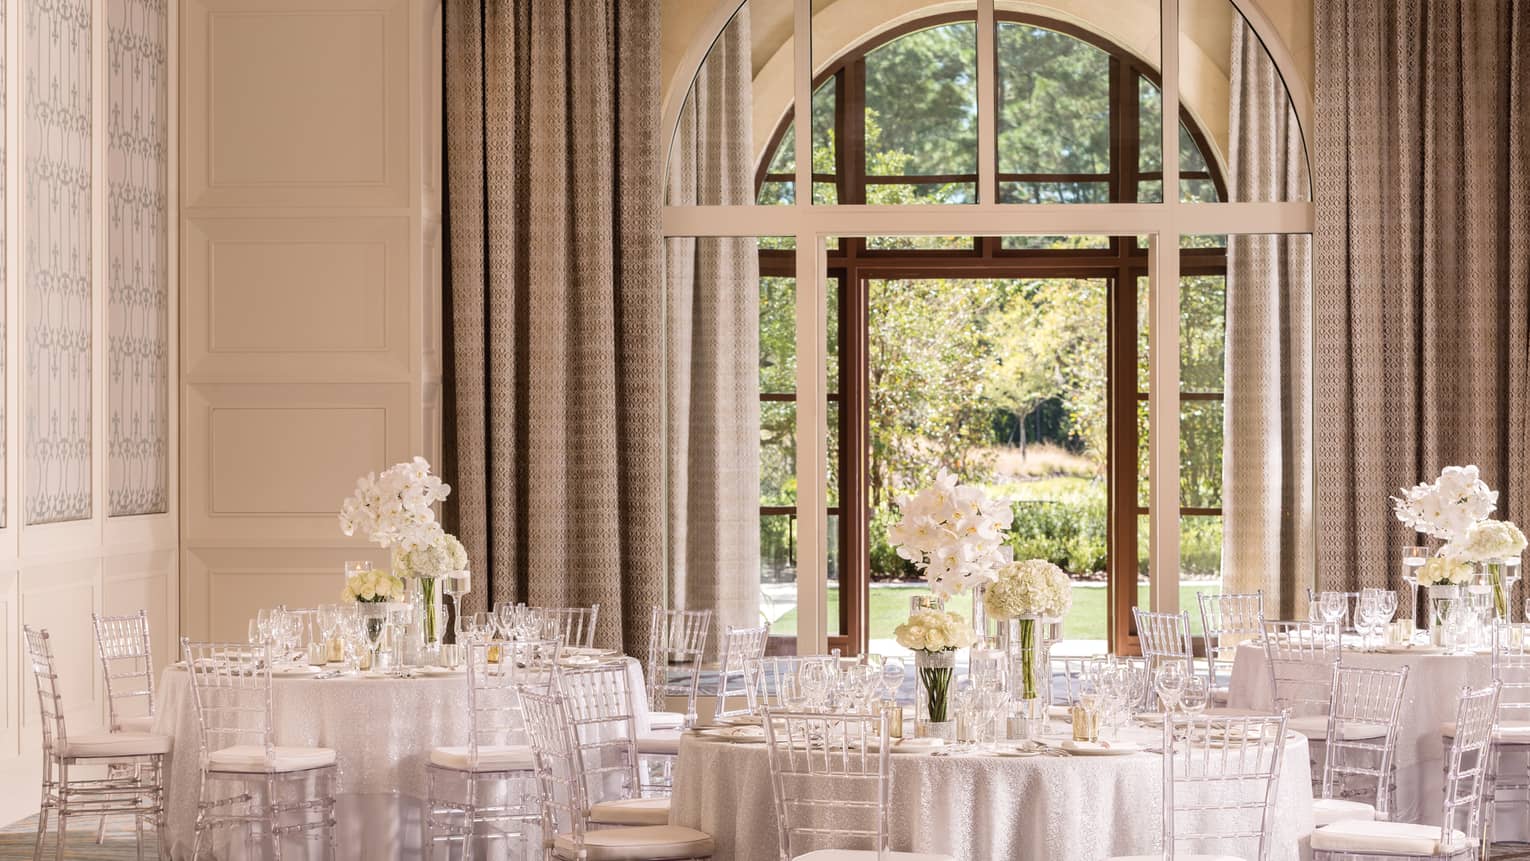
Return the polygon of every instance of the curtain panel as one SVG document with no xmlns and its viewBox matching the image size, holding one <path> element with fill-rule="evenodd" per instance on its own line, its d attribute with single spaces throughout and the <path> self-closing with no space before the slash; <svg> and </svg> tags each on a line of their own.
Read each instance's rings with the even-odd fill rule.
<svg viewBox="0 0 1530 861">
<path fill-rule="evenodd" d="M 468 610 L 501 600 L 545 606 L 601 605 L 598 642 L 644 655 L 652 606 L 665 600 L 665 299 L 662 269 L 658 67 L 659 4 L 601 0 L 448 0 L 444 5 L 446 228 L 445 474 L 455 488 L 447 516 L 466 545 L 477 577 Z"/>
<path fill-rule="evenodd" d="M 1327 588 L 1400 585 L 1399 547 L 1417 540 L 1393 518 L 1387 499 L 1400 487 L 1433 478 L 1444 465 L 1476 463 L 1487 482 L 1501 492 L 1497 517 L 1526 522 L 1530 509 L 1530 206 L 1530 1 L 1505 0 L 1318 0 L 1315 13 L 1317 93 L 1316 147 L 1315 362 L 1319 580 Z"/>
</svg>

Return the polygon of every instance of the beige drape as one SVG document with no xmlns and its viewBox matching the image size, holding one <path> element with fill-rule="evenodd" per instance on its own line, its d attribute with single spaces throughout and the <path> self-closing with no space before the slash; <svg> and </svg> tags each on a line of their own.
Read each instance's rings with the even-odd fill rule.
<svg viewBox="0 0 1530 861">
<path fill-rule="evenodd" d="M 651 606 L 665 599 L 664 299 L 661 256 L 658 64 L 659 4 L 611 0 L 446 0 L 444 9 L 446 132 L 446 474 L 455 488 L 450 515 L 467 548 L 476 578 L 469 608 L 494 600 L 523 600 L 546 606 L 601 604 L 598 642 L 643 654 Z"/>
<path fill-rule="evenodd" d="M 1530 188 L 1530 3 L 1520 0 L 1320 0 L 1316 7 L 1317 135 L 1314 155 L 1317 198 L 1315 338 L 1320 583 L 1330 587 L 1398 584 L 1397 548 L 1414 540 L 1392 517 L 1386 499 L 1397 487 L 1433 477 L 1446 464 L 1477 463 L 1489 484 L 1502 491 L 1498 515 L 1526 523 L 1530 509 Z"/>
<path fill-rule="evenodd" d="M 1312 503 L 1310 238 L 1305 235 L 1236 235 L 1229 237 L 1226 312 L 1223 485 L 1223 591 L 1231 592 L 1263 591 L 1268 611 L 1290 619 L 1303 586 L 1312 583 L 1313 550 Z M 1264 47 L 1240 15 L 1233 32 L 1230 105 L 1230 197 L 1237 201 L 1286 201 L 1308 199 L 1310 186 L 1299 128 L 1284 83 Z"/>
<path fill-rule="evenodd" d="M 759 624 L 759 439 L 758 253 L 754 238 L 671 238 L 666 240 L 668 441 L 666 453 L 669 498 L 668 549 L 672 607 L 713 610 L 712 640 L 728 627 Z M 751 103 L 750 31 L 747 4 L 717 39 L 697 75 L 682 111 L 669 159 L 667 196 L 672 205 L 746 205 L 752 202 L 754 165 L 750 149 Z"/>
</svg>

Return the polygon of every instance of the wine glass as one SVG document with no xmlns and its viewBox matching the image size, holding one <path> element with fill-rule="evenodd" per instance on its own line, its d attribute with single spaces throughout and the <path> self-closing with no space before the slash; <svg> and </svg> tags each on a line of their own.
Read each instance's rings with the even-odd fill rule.
<svg viewBox="0 0 1530 861">
<path fill-rule="evenodd" d="M 273 637 L 273 614 L 277 611 L 266 608 L 262 608 L 257 611 L 256 621 L 259 639 L 258 643 L 262 645 L 268 645 L 272 643 Z"/>
<path fill-rule="evenodd" d="M 1154 688 L 1164 706 L 1165 714 L 1173 713 L 1177 708 L 1188 677 L 1187 671 L 1182 663 L 1175 661 L 1160 666 L 1154 674 Z"/>
<path fill-rule="evenodd" d="M 906 674 L 906 666 L 904 660 L 898 657 L 887 657 L 882 660 L 881 678 L 884 695 L 886 699 L 896 701 L 901 690 Z"/>
<path fill-rule="evenodd" d="M 1361 647 L 1363 651 L 1369 649 L 1370 637 L 1373 628 L 1378 621 L 1379 613 L 1377 590 L 1368 588 L 1362 590 L 1357 600 L 1355 612 L 1355 626 L 1361 635 Z"/>
<path fill-rule="evenodd" d="M 1397 592 L 1389 590 L 1379 590 L 1377 596 L 1376 612 L 1377 616 L 1376 622 L 1383 631 L 1391 624 L 1398 610 L 1398 597 Z"/>
<path fill-rule="evenodd" d="M 1342 623 L 1348 609 L 1348 598 L 1345 593 L 1336 591 L 1325 591 L 1320 593 L 1319 600 L 1320 612 L 1324 621 L 1330 624 Z"/>
<path fill-rule="evenodd" d="M 1203 712 L 1207 706 L 1208 700 L 1208 682 L 1206 678 L 1197 675 L 1185 679 L 1185 683 L 1180 694 L 1180 706 L 1186 714 L 1197 715 Z"/>
<path fill-rule="evenodd" d="M 822 707 L 830 686 L 829 667 L 821 660 L 805 660 L 800 665 L 798 671 L 798 680 L 807 708 L 816 710 Z"/>
<path fill-rule="evenodd" d="M 468 570 L 461 570 L 446 573 L 442 579 L 442 594 L 451 599 L 455 616 L 460 621 L 462 613 L 460 597 L 469 593 L 471 588 L 471 579 Z"/>
<path fill-rule="evenodd" d="M 389 625 L 387 612 L 378 612 L 364 616 L 363 632 L 366 644 L 371 656 L 373 670 L 377 669 L 380 648 L 388 632 Z"/>
</svg>

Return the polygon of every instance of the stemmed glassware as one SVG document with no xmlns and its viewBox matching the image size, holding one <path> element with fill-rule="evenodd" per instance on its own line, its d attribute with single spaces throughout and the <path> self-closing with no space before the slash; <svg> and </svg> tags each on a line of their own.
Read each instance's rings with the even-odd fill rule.
<svg viewBox="0 0 1530 861">
<path fill-rule="evenodd" d="M 1191 715 L 1197 715 L 1203 712 L 1207 706 L 1209 692 L 1207 679 L 1199 675 L 1195 675 L 1185 679 L 1180 695 L 1179 703 L 1184 712 Z"/>
<path fill-rule="evenodd" d="M 461 640 L 461 624 L 462 617 L 461 596 L 468 594 L 471 590 L 471 577 L 467 570 L 448 572 L 442 579 L 442 594 L 452 600 L 453 610 L 457 623 L 457 630 L 455 639 Z"/>
<path fill-rule="evenodd" d="M 906 665 L 903 659 L 898 657 L 885 657 L 882 661 L 880 670 L 883 693 L 886 700 L 895 701 L 897 700 L 906 676 Z"/>
<path fill-rule="evenodd" d="M 1324 622 L 1331 624 L 1339 623 L 1341 627 L 1348 609 L 1348 597 L 1345 593 L 1336 591 L 1324 591 L 1319 594 L 1319 610 Z"/>
<path fill-rule="evenodd" d="M 1154 674 L 1154 687 L 1167 715 L 1177 710 L 1187 682 L 1187 671 L 1182 663 L 1175 661 L 1160 666 Z"/>
<path fill-rule="evenodd" d="M 1416 634 L 1418 626 L 1417 614 L 1419 585 L 1418 580 L 1419 571 L 1427 561 L 1431 550 L 1425 546 L 1404 546 L 1401 551 L 1401 558 L 1403 569 L 1403 578 L 1410 586 L 1411 601 L 1409 607 L 1409 618 L 1414 621 L 1414 628 Z"/>
<path fill-rule="evenodd" d="M 798 669 L 798 680 L 807 708 L 816 710 L 824 707 L 825 699 L 831 683 L 829 666 L 824 662 L 816 660 L 803 660 Z"/>
</svg>

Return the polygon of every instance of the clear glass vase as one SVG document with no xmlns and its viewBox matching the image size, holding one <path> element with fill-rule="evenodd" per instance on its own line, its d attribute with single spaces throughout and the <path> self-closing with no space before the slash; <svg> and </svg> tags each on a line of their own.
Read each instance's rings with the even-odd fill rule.
<svg viewBox="0 0 1530 861">
<path fill-rule="evenodd" d="M 1455 606 L 1461 599 L 1460 587 L 1453 585 L 1428 585 L 1426 595 L 1426 619 L 1430 645 L 1436 646 L 1447 646 L 1447 629 Z"/>
<path fill-rule="evenodd" d="M 1520 557 L 1483 562 L 1480 567 L 1481 578 L 1491 587 L 1493 603 L 1493 615 L 1496 622 L 1512 622 L 1510 600 L 1515 584 L 1520 578 Z"/>
<path fill-rule="evenodd" d="M 952 707 L 952 683 L 955 675 L 956 649 L 937 651 L 915 650 L 916 686 L 916 708 L 915 723 L 916 735 L 920 737 L 934 737 L 949 740 L 954 739 L 955 717 Z"/>
<path fill-rule="evenodd" d="M 430 665 L 439 662 L 445 629 L 446 614 L 441 589 L 441 577 L 422 575 L 412 578 L 412 591 L 413 617 L 410 625 L 416 633 L 417 659 L 421 665 Z"/>
</svg>

